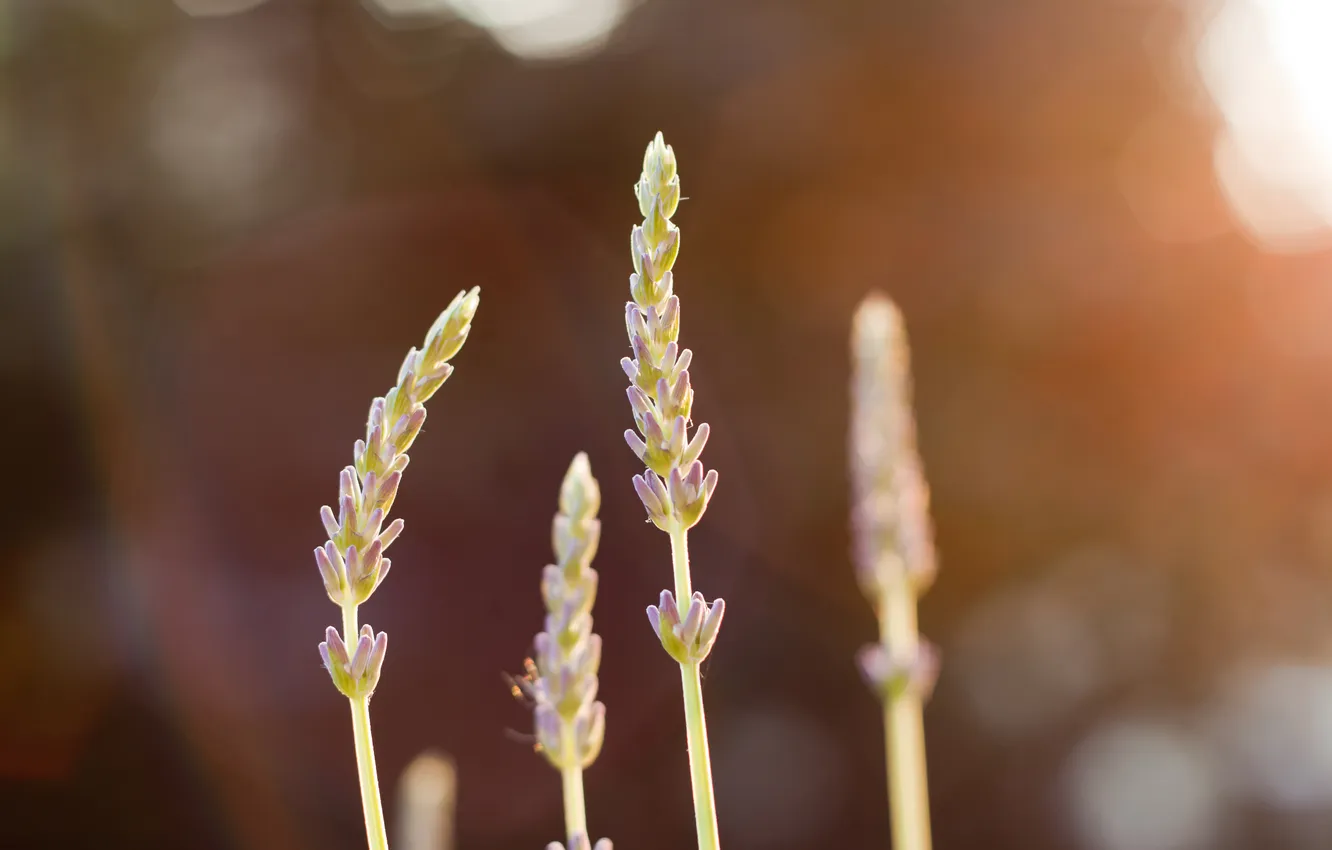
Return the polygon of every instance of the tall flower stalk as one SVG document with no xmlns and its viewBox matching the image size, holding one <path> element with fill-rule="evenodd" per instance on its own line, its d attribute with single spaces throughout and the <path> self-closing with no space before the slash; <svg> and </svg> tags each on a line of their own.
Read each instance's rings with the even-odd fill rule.
<svg viewBox="0 0 1332 850">
<path fill-rule="evenodd" d="M 552 525 L 552 546 L 557 563 L 545 566 L 540 587 L 546 610 L 545 627 L 534 639 L 535 661 L 529 660 L 527 675 L 515 681 L 515 687 L 533 701 L 536 735 L 539 749 L 561 774 L 568 850 L 589 850 L 589 844 L 582 772 L 596 760 L 605 736 L 605 706 L 596 700 L 602 639 L 592 632 L 592 612 L 599 576 L 590 566 L 599 542 L 600 491 L 585 453 L 579 453 L 572 461 L 560 489 L 559 508 Z M 611 841 L 602 838 L 594 850 L 611 850 Z M 561 843 L 553 841 L 546 850 L 563 850 Z"/>
<path fill-rule="evenodd" d="M 358 626 L 358 609 L 373 593 L 388 574 L 392 562 L 383 555 L 404 528 L 401 518 L 385 524 L 409 459 L 406 453 L 426 421 L 425 403 L 452 374 L 451 358 L 464 346 L 479 300 L 479 289 L 460 293 L 429 329 L 422 349 L 411 348 L 399 371 L 396 386 L 371 404 L 365 439 L 355 441 L 353 463 L 340 473 L 338 511 L 323 506 L 320 516 L 329 540 L 313 552 L 328 596 L 342 611 L 343 633 L 330 626 L 318 648 L 335 686 L 349 699 L 367 840 L 370 850 L 387 850 L 387 839 L 370 726 L 369 701 L 379 681 L 387 645 L 387 634 L 374 632 L 370 625 Z"/>
<path fill-rule="evenodd" d="M 936 565 L 928 507 L 928 492 L 917 448 L 911 401 L 909 353 L 901 315 L 888 298 L 874 293 L 861 302 L 854 319 L 851 344 L 853 363 L 850 474 L 853 494 L 853 546 L 859 584 L 875 608 L 880 627 L 880 641 L 862 649 L 858 658 L 864 675 L 883 702 L 889 798 L 894 850 L 929 850 L 931 843 L 922 703 L 928 698 L 937 670 L 937 653 L 917 633 L 917 601 L 933 581 Z"/>
<path fill-rule="evenodd" d="M 720 850 L 699 666 L 709 653 L 723 618 L 724 602 L 718 598 L 711 606 L 692 587 L 686 532 L 701 519 L 717 483 L 717 471 L 706 472 L 699 456 L 709 435 L 708 425 L 700 423 L 692 439 L 688 436 L 693 398 L 688 369 L 692 354 L 678 345 L 680 306 L 673 289 L 672 268 L 679 250 L 680 233 L 671 219 L 681 199 L 675 154 L 659 132 L 645 151 L 642 174 L 634 189 L 644 221 L 631 230 L 631 252 L 635 271 L 630 277 L 631 301 L 626 304 L 626 325 L 633 356 L 621 360 L 631 384 L 627 391 L 638 432 L 625 431 L 626 442 L 648 468 L 632 481 L 651 521 L 670 537 L 675 589 L 662 591 L 658 605 L 647 607 L 649 619 L 665 650 L 680 666 L 695 817 L 699 850 Z"/>
</svg>

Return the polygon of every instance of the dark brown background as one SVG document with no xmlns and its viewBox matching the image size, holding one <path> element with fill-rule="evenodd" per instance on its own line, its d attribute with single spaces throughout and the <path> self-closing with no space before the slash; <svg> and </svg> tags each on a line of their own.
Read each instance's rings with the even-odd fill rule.
<svg viewBox="0 0 1332 850">
<path fill-rule="evenodd" d="M 586 778 L 591 824 L 626 850 L 689 848 L 693 838 L 677 678 L 641 613 L 669 581 L 668 541 L 646 523 L 628 481 L 637 465 L 618 434 L 631 424 L 620 373 L 634 183 L 644 143 L 661 128 L 682 163 L 681 340 L 695 351 L 696 417 L 714 428 L 705 459 L 722 475 L 718 494 L 693 539 L 695 585 L 729 605 L 705 683 L 723 838 L 728 849 L 887 847 L 880 724 L 851 659 L 875 629 L 846 559 L 846 334 L 855 302 L 877 286 L 901 302 L 913 340 L 922 449 L 934 496 L 942 573 L 922 608 L 922 630 L 943 646 L 944 672 L 927 717 L 936 848 L 1097 848 L 1077 817 L 1080 743 L 1121 721 L 1166 724 L 1217 766 L 1214 847 L 1308 847 L 1332 808 L 1315 772 L 1304 804 L 1279 806 L 1241 781 L 1211 720 L 1244 664 L 1327 676 L 1332 528 L 1327 255 L 1268 257 L 1234 230 L 1209 168 L 1214 117 L 1178 95 L 1189 84 L 1168 52 L 1184 25 L 1172 4 L 1144 0 L 648 1 L 631 12 L 602 52 L 568 63 L 523 63 L 462 23 L 394 32 L 349 0 L 274 0 L 234 17 L 191 20 L 168 2 L 25 0 L 0 5 L 0 384 L 5 402 L 0 674 L 0 847 L 346 849 L 363 846 L 347 709 L 320 668 L 314 646 L 335 618 L 309 554 L 369 404 L 456 290 L 480 284 L 483 302 L 454 377 L 436 398 L 394 512 L 407 519 L 391 578 L 361 614 L 393 638 L 373 717 L 384 787 L 424 748 L 447 750 L 458 762 L 460 848 L 536 848 L 561 835 L 557 777 L 520 739 L 531 721 L 504 689 L 540 624 L 539 581 L 559 479 L 574 452 L 587 449 L 605 494 L 596 628 L 605 638 L 606 750 Z M 256 161 L 227 153 L 256 94 L 278 91 L 282 130 Z M 1311 749 L 1329 738 L 1322 704 L 1276 701 Z M 162 152 L 161 121 L 180 126 L 175 161 Z"/>
</svg>

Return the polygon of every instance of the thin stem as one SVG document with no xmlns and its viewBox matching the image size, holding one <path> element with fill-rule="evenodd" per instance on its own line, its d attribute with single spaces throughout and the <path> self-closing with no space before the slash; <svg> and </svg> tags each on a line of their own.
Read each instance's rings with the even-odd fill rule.
<svg viewBox="0 0 1332 850">
<path fill-rule="evenodd" d="M 349 699 L 351 709 L 356 756 L 366 830 L 369 850 L 388 850 L 385 822 L 379 788 L 369 716 L 368 697 Z M 358 638 L 357 606 L 353 605 L 343 606 L 344 642 L 350 647 L 354 647 Z"/>
<path fill-rule="evenodd" d="M 710 763 L 706 723 L 703 704 L 701 680 L 699 667 L 697 663 L 681 665 L 681 675 L 684 699 L 687 739 L 699 850 L 719 850 L 720 845 Z"/>
<path fill-rule="evenodd" d="M 884 713 L 888 789 L 894 850 L 930 850 L 931 839 L 922 702 L 918 692 L 911 687 L 886 698 Z M 884 591 L 879 614 L 882 643 L 894 657 L 909 657 L 919 649 L 915 597 L 905 580 Z"/>
<path fill-rule="evenodd" d="M 720 846 L 712 778 L 699 664 L 680 664 L 691 778 L 699 850 L 719 850 Z M 691 586 L 686 531 L 682 529 L 671 532 L 672 557 L 677 598 L 682 606 L 690 604 Z"/>
<path fill-rule="evenodd" d="M 679 605 L 687 606 L 692 595 L 692 590 L 686 530 L 677 530 L 670 533 L 672 559 L 676 598 Z M 682 610 L 682 615 L 687 612 Z"/>
<path fill-rule="evenodd" d="M 575 833 L 587 834 L 585 801 L 583 783 L 583 769 L 577 762 L 571 724 L 566 723 L 561 735 L 561 743 L 564 763 L 570 765 L 561 769 L 566 835 L 571 839 Z"/>
</svg>

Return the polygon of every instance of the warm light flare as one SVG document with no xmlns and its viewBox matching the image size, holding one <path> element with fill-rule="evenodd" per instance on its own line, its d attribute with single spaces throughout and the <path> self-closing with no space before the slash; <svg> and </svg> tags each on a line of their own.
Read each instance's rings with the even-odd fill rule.
<svg viewBox="0 0 1332 850">
<path fill-rule="evenodd" d="M 1218 136 L 1215 156 L 1218 176 L 1231 204 L 1247 230 L 1270 247 L 1298 251 L 1332 242 L 1332 52 L 1325 46 L 1332 42 L 1332 4 L 1309 0 L 1227 0 L 1208 22 L 1196 49 L 1199 68 L 1205 84 L 1226 125 Z"/>
</svg>

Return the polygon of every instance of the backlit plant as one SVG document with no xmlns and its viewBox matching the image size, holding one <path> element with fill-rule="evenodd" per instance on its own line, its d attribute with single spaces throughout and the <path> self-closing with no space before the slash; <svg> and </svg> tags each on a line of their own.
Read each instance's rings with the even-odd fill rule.
<svg viewBox="0 0 1332 850">
<path fill-rule="evenodd" d="M 679 345 L 681 309 L 673 272 L 681 235 L 673 220 L 682 196 L 675 154 L 659 132 L 647 147 L 635 191 L 642 220 L 630 233 L 632 263 L 625 323 L 631 355 L 621 360 L 634 427 L 624 438 L 645 469 L 631 480 L 649 521 L 669 538 L 673 581 L 646 613 L 665 652 L 679 665 L 698 849 L 720 850 L 700 669 L 717 639 L 726 606 L 720 598 L 710 604 L 692 586 L 687 532 L 701 520 L 716 489 L 719 473 L 706 470 L 700 456 L 710 434 L 707 423 L 693 427 L 692 353 Z M 872 295 L 857 310 L 852 333 L 853 374 L 850 449 L 853 549 L 859 582 L 879 618 L 880 639 L 860 652 L 860 667 L 883 703 L 890 808 L 894 850 L 930 850 L 922 707 L 934 681 L 936 654 L 916 633 L 916 602 L 933 580 L 935 564 L 926 485 L 916 447 L 905 336 L 900 315 L 887 297 Z M 320 513 L 329 540 L 314 553 L 328 596 L 342 609 L 342 631 L 330 626 L 319 650 L 334 684 L 349 700 L 369 850 L 388 850 L 370 728 L 369 701 L 380 680 L 388 636 L 358 623 L 358 610 L 390 572 L 386 551 L 403 529 L 402 519 L 387 520 L 408 461 L 407 453 L 426 419 L 425 403 L 451 375 L 453 359 L 468 337 L 480 297 L 475 289 L 458 295 L 432 326 L 421 349 L 410 349 L 393 388 L 371 405 L 365 438 L 354 445 L 353 462 L 340 473 L 337 509 L 325 506 Z M 597 699 L 602 640 L 591 628 L 599 574 L 591 566 L 600 538 L 601 491 L 585 454 L 579 453 L 564 476 L 552 529 L 553 564 L 545 566 L 540 583 L 546 618 L 514 691 L 532 704 L 536 747 L 561 774 L 567 850 L 612 850 L 607 838 L 591 847 L 582 775 L 601 750 L 606 728 L 606 707 Z M 430 806 L 412 819 L 424 836 L 442 833 Z M 551 842 L 546 850 L 566 850 L 566 844 Z"/>
</svg>

